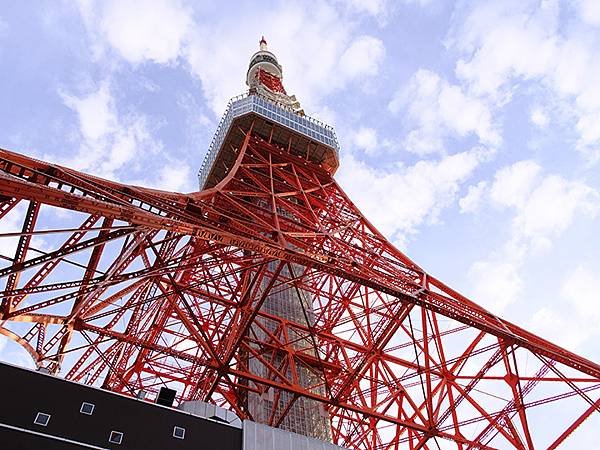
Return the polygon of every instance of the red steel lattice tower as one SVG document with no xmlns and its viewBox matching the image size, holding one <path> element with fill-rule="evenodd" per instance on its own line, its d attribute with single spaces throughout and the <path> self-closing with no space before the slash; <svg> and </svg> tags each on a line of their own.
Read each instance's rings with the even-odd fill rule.
<svg viewBox="0 0 600 450">
<path fill-rule="evenodd" d="M 338 146 L 333 129 L 304 115 L 297 100 L 283 89 L 281 67 L 263 39 L 247 73 L 249 93 L 231 100 L 200 171 L 201 192 L 181 194 L 119 184 L 5 150 L 0 151 L 0 238 L 13 253 L 0 259 L 1 294 L 0 333 L 22 345 L 39 367 L 69 379 L 132 395 L 142 390 L 154 395 L 164 384 L 178 391 L 178 400 L 204 400 L 229 408 L 241 417 L 327 440 L 351 449 L 506 449 L 557 448 L 587 420 L 598 420 L 600 408 L 600 366 L 539 337 L 491 313 L 434 278 L 389 243 L 360 212 L 332 178 L 338 166 Z"/>
</svg>

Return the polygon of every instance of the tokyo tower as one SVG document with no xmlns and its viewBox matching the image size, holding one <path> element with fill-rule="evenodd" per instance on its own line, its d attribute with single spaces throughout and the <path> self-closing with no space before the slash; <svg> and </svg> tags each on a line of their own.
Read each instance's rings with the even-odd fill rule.
<svg viewBox="0 0 600 450">
<path fill-rule="evenodd" d="M 251 58 L 247 74 L 248 93 L 231 99 L 200 170 L 200 191 L 187 194 L 161 191 L 106 180 L 6 150 L 0 150 L 0 239 L 10 243 L 11 253 L 0 259 L 1 280 L 0 333 L 20 344 L 33 359 L 38 369 L 70 380 L 133 396 L 155 397 L 164 385 L 176 391 L 177 402 L 200 400 L 231 410 L 239 417 L 353 449 L 510 449 L 568 448 L 571 436 L 600 417 L 600 366 L 491 313 L 432 276 L 397 249 L 366 219 L 334 180 L 340 150 L 333 128 L 305 115 L 297 99 L 283 88 L 281 66 L 263 38 L 259 50 Z"/>
</svg>

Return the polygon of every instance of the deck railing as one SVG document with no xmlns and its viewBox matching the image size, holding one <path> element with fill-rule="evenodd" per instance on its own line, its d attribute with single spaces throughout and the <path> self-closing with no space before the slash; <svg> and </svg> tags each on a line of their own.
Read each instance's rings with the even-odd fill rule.
<svg viewBox="0 0 600 450">
<path fill-rule="evenodd" d="M 333 128 L 311 117 L 301 115 L 283 106 L 257 94 L 244 93 L 233 98 L 229 101 L 225 112 L 220 121 L 198 174 L 200 189 L 204 188 L 210 171 L 231 125 L 234 119 L 250 112 L 254 112 L 270 120 L 293 130 L 315 141 L 332 148 L 339 158 L 339 145 Z"/>
</svg>

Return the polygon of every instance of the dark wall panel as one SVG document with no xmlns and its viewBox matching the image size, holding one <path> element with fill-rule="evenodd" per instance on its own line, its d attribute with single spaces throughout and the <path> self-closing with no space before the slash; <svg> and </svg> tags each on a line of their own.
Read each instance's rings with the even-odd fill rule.
<svg viewBox="0 0 600 450">
<path fill-rule="evenodd" d="M 82 385 L 65 381 L 58 378 L 0 363 L 0 383 L 3 387 L 0 399 L 0 422 L 19 427 L 111 449 L 152 449 L 241 450 L 242 433 L 239 429 L 196 417 L 179 411 Z M 42 427 L 33 423 L 37 412 L 52 414 L 48 426 Z M 122 445 L 110 444 L 108 440 L 112 429 L 124 433 Z M 4 431 L 0 427 L 0 448 L 18 448 L 10 445 L 1 445 L 3 440 L 16 439 L 17 434 Z M 95 407 L 93 415 L 89 416 L 79 413 L 82 402 L 93 403 Z M 185 440 L 172 438 L 174 426 L 186 428 Z M 40 447 L 17 447 L 22 448 L 44 448 Z"/>
</svg>

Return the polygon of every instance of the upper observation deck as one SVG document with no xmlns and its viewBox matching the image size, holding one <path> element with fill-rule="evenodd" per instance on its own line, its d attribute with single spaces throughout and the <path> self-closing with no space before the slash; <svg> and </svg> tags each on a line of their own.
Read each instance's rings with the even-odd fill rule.
<svg viewBox="0 0 600 450">
<path fill-rule="evenodd" d="M 339 163 L 339 145 L 333 128 L 315 119 L 302 114 L 285 105 L 280 104 L 257 93 L 246 93 L 231 99 L 215 133 L 199 172 L 199 181 L 200 189 L 206 189 L 215 186 L 228 172 L 233 165 L 239 149 L 243 141 L 243 134 L 239 130 L 247 130 L 253 122 L 253 133 L 278 145 L 292 154 L 300 156 L 313 163 L 320 166 L 332 174 L 337 170 Z"/>
</svg>

